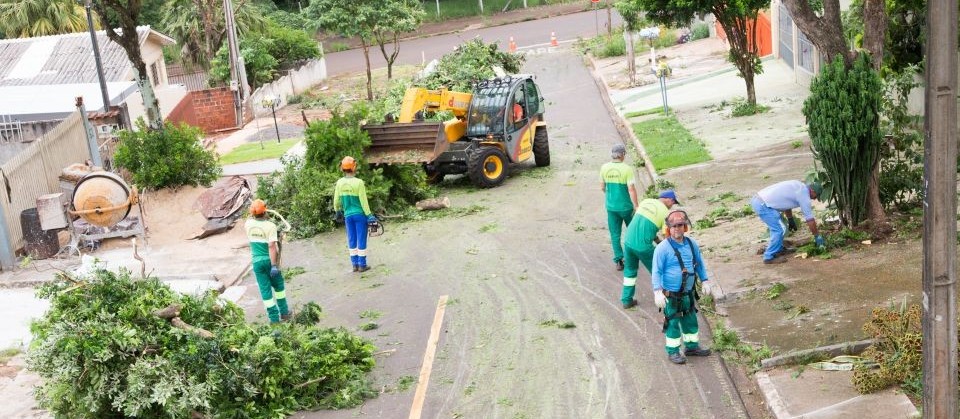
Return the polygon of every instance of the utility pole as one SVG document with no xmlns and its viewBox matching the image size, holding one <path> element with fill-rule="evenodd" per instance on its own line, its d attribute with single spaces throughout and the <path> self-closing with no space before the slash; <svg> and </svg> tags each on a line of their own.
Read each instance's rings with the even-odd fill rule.
<svg viewBox="0 0 960 419">
<path fill-rule="evenodd" d="M 239 76 L 239 51 L 237 45 L 235 22 L 233 13 L 233 9 L 231 0 L 223 0 L 223 9 L 225 21 L 225 26 L 228 43 L 228 47 L 230 64 L 231 89 L 234 93 L 234 102 L 237 128 L 241 126 L 243 122 L 242 108 L 243 94 L 243 88 L 241 79 Z"/>
<path fill-rule="evenodd" d="M 93 22 L 91 9 L 92 7 L 92 0 L 86 0 L 85 3 L 86 18 L 96 65 L 96 69 L 103 101 L 103 112 L 108 112 L 110 105 L 110 99 L 105 79 L 100 52 Z M 85 114 L 83 118 L 87 118 Z"/>
<path fill-rule="evenodd" d="M 956 198 L 957 114 L 958 50 L 957 29 L 958 7 L 957 0 L 930 0 L 928 4 L 927 23 L 928 42 L 926 48 L 924 172 L 926 188 L 924 201 L 923 262 L 923 344 L 923 418 L 956 418 L 958 405 L 956 290 Z"/>
</svg>

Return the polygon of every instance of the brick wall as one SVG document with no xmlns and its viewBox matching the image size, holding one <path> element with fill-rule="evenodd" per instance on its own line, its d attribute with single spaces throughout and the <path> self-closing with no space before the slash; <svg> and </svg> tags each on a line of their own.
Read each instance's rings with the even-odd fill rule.
<svg viewBox="0 0 960 419">
<path fill-rule="evenodd" d="M 228 87 L 222 87 L 190 92 L 170 114 L 166 120 L 176 123 L 184 122 L 191 125 L 200 127 L 206 134 L 217 131 L 236 127 L 235 112 L 233 102 L 233 93 Z"/>
</svg>

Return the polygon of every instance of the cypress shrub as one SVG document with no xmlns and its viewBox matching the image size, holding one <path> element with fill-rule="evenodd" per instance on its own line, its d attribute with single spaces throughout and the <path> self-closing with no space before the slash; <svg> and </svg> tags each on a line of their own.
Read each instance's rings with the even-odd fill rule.
<svg viewBox="0 0 960 419">
<path fill-rule="evenodd" d="M 855 226 L 865 219 L 868 181 L 874 164 L 878 158 L 882 140 L 879 128 L 879 112 L 883 91 L 880 78 L 870 65 L 869 57 L 861 53 L 850 68 L 846 67 L 844 60 L 838 57 L 824 67 L 821 73 L 811 83 L 810 96 L 806 99 L 802 110 L 805 115 L 814 155 L 826 172 L 829 181 L 833 187 L 833 195 L 842 225 Z"/>
</svg>

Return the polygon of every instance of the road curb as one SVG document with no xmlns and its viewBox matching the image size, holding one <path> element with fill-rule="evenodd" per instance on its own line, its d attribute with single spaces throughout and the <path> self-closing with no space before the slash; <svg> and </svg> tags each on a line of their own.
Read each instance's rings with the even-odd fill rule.
<svg viewBox="0 0 960 419">
<path fill-rule="evenodd" d="M 629 122 L 616 109 L 610 96 L 606 81 L 597 69 L 596 63 L 591 54 L 585 55 L 589 61 L 589 66 L 590 72 L 601 91 L 601 95 L 604 103 L 607 108 L 612 120 L 617 128 L 622 140 L 629 139 L 638 151 L 644 163 L 644 167 L 651 186 L 655 187 L 658 176 L 652 162 L 641 143 L 633 131 Z"/>
<path fill-rule="evenodd" d="M 759 371 L 755 375 L 756 382 L 763 396 L 767 403 L 768 408 L 775 418 L 792 418 L 787 409 L 783 399 L 767 373 L 763 371 Z"/>
<path fill-rule="evenodd" d="M 721 367 L 729 382 L 735 391 L 736 397 L 743 412 L 746 413 L 747 411 L 746 405 L 743 399 L 742 392 L 732 374 L 730 371 L 730 367 L 723 356 L 718 352 L 714 350 L 714 356 L 716 356 Z M 699 326 L 711 335 L 711 342 L 714 335 L 712 326 L 704 315 L 700 313 L 698 323 L 702 324 Z"/>
</svg>

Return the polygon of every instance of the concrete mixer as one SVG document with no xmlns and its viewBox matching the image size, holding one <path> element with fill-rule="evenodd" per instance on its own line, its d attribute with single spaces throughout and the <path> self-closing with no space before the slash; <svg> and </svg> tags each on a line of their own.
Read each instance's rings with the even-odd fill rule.
<svg viewBox="0 0 960 419">
<path fill-rule="evenodd" d="M 143 235 L 145 231 L 142 210 L 136 188 L 132 188 L 119 176 L 111 172 L 98 171 L 87 174 L 77 182 L 71 197 L 71 207 L 68 213 L 74 216 L 78 216 L 91 225 L 102 227 L 104 232 L 92 234 L 77 232 L 73 222 L 70 223 L 73 236 L 71 247 L 82 243 L 116 237 L 128 237 L 136 235 Z M 111 231 L 113 227 L 129 216 L 135 205 L 138 211 L 139 221 L 130 229 L 120 229 L 116 231 Z"/>
</svg>

